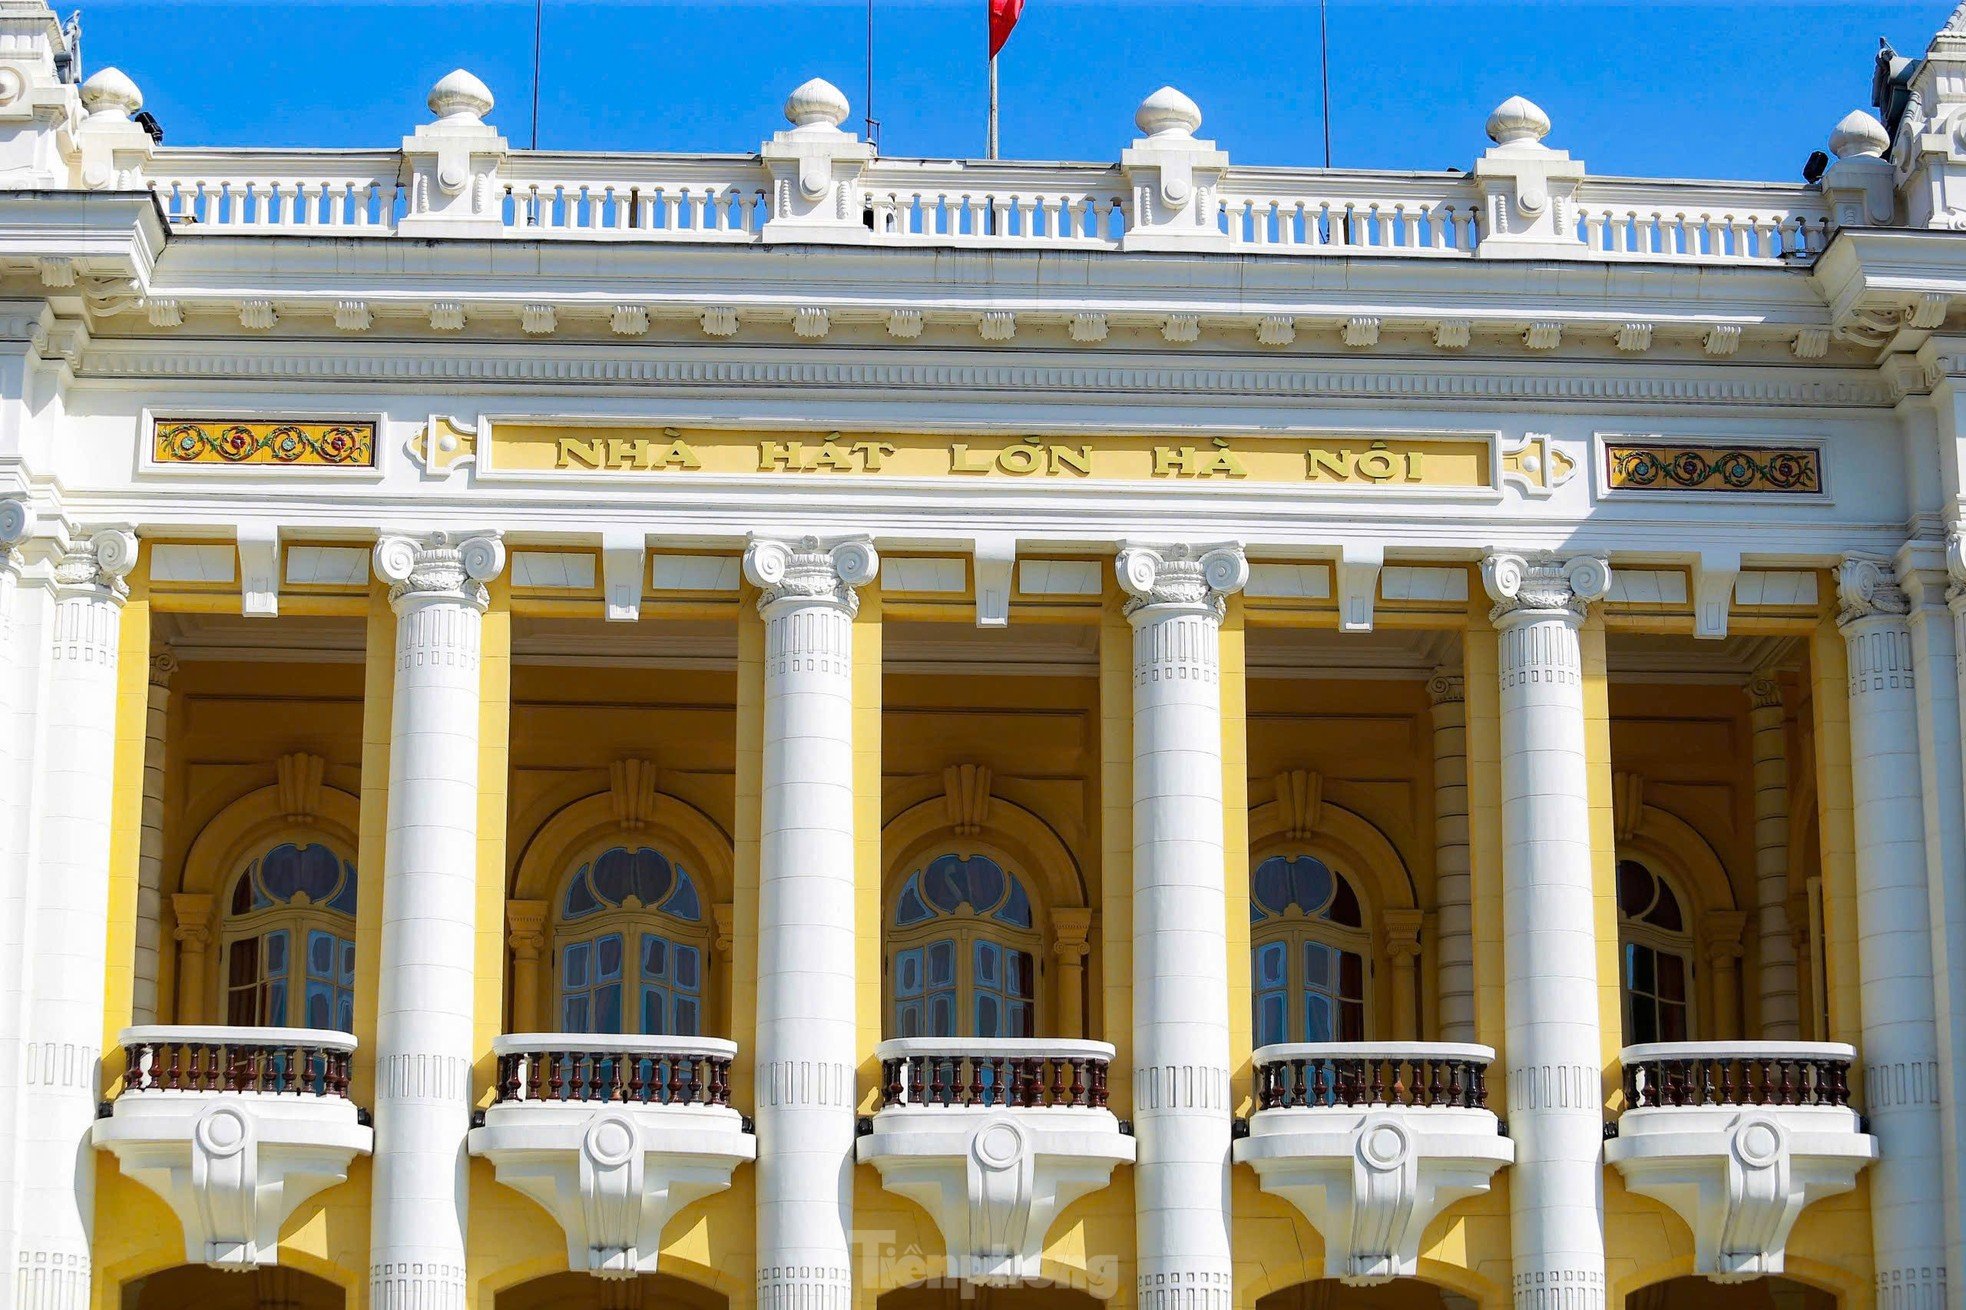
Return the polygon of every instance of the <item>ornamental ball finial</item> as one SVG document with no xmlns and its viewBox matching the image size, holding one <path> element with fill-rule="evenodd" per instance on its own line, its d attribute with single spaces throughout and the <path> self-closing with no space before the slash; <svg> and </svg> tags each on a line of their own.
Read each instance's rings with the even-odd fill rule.
<svg viewBox="0 0 1966 1310">
<path fill-rule="evenodd" d="M 1551 120 L 1543 109 L 1527 98 L 1517 95 L 1507 99 L 1492 112 L 1486 123 L 1487 136 L 1498 145 L 1507 146 L 1522 143 L 1540 143 L 1551 131 Z"/>
<path fill-rule="evenodd" d="M 127 120 L 142 108 L 144 101 L 139 88 L 126 74 L 114 67 L 106 67 L 89 76 L 81 86 L 79 94 L 82 105 L 92 117 L 99 114 L 116 116 Z"/>
<path fill-rule="evenodd" d="M 1189 137 L 1201 126 L 1202 112 L 1191 98 L 1172 86 L 1163 86 L 1144 99 L 1135 113 L 1135 122 L 1139 129 L 1151 137 Z"/>
<path fill-rule="evenodd" d="M 796 128 L 838 128 L 849 116 L 850 106 L 846 97 L 838 88 L 823 78 L 812 78 L 793 90 L 784 104 L 784 115 Z"/>
<path fill-rule="evenodd" d="M 428 108 L 442 120 L 469 123 L 481 122 L 494 106 L 494 97 L 483 81 L 460 67 L 441 78 L 433 87 L 427 99 Z"/>
<path fill-rule="evenodd" d="M 1862 111 L 1853 111 L 1840 121 L 1833 130 L 1829 139 L 1830 150 L 1837 159 L 1846 159 L 1855 157 L 1882 158 L 1891 145 L 1890 137 L 1881 122 L 1870 113 Z"/>
</svg>

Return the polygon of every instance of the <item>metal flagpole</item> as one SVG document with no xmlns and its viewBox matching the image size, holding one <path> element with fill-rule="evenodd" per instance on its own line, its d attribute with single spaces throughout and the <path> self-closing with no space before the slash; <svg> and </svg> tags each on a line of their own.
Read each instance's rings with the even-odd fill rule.
<svg viewBox="0 0 1966 1310">
<path fill-rule="evenodd" d="M 1324 167 L 1328 169 L 1332 166 L 1332 149 L 1329 40 L 1328 27 L 1328 0 L 1320 0 L 1320 51 L 1322 94 L 1322 110 L 1324 145 Z"/>
<path fill-rule="evenodd" d="M 989 100 L 986 142 L 986 159 L 997 160 L 999 144 L 998 123 L 999 102 L 997 57 L 993 54 L 989 60 Z"/>
</svg>

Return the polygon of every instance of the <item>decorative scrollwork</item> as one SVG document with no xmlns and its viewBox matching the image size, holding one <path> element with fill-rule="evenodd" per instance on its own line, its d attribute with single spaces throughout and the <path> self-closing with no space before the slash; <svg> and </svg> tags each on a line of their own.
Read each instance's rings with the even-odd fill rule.
<svg viewBox="0 0 1966 1310">
<path fill-rule="evenodd" d="M 154 423 L 153 456 L 159 463 L 267 464 L 289 466 L 374 467 L 376 426 L 373 422 L 231 422 L 159 419 Z"/>
<path fill-rule="evenodd" d="M 1202 549 L 1185 545 L 1157 546 L 1130 544 L 1122 548 L 1115 563 L 1121 587 L 1132 597 L 1125 608 L 1128 615 L 1151 606 L 1201 607 L 1213 610 L 1219 616 L 1223 611 L 1226 597 L 1242 589 L 1248 580 L 1249 566 L 1241 546 L 1231 544 Z"/>
<path fill-rule="evenodd" d="M 1638 491 L 1691 491 L 1822 494 L 1820 451 L 1808 448 L 1629 445 L 1607 445 L 1610 489 Z"/>
<path fill-rule="evenodd" d="M 762 590 L 761 609 L 785 600 L 827 601 L 855 612 L 859 603 L 854 589 L 872 581 L 879 570 L 879 557 L 872 543 L 864 538 L 850 538 L 827 543 L 809 535 L 795 543 L 766 538 L 752 538 L 744 557 L 745 577 Z"/>
</svg>

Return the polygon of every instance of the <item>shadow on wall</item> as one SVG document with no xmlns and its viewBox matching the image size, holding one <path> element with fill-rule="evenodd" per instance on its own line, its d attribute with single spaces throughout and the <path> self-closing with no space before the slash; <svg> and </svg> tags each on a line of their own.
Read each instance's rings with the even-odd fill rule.
<svg viewBox="0 0 1966 1310">
<path fill-rule="evenodd" d="M 244 1273 L 214 1270 L 203 1266 L 180 1266 L 131 1281 L 123 1288 L 121 1310 L 183 1310 L 194 1305 L 199 1310 L 342 1310 L 346 1303 L 343 1289 L 323 1278 L 290 1268 L 266 1266 Z"/>
<path fill-rule="evenodd" d="M 651 1274 L 629 1279 L 598 1279 L 584 1272 L 564 1272 L 535 1279 L 498 1293 L 495 1303 L 496 1310 L 726 1310 L 729 1301 L 723 1293 L 669 1275 Z"/>
<path fill-rule="evenodd" d="M 1832 1293 L 1783 1277 L 1764 1278 L 1733 1285 L 1719 1285 L 1701 1277 L 1686 1276 L 1654 1284 L 1630 1293 L 1626 1301 L 1627 1310 L 1836 1310 L 1838 1300 Z"/>
<path fill-rule="evenodd" d="M 1348 1287 L 1333 1278 L 1301 1283 L 1272 1292 L 1257 1301 L 1257 1310 L 1476 1310 L 1476 1301 L 1417 1279 L 1402 1279 L 1373 1287 Z"/>
</svg>

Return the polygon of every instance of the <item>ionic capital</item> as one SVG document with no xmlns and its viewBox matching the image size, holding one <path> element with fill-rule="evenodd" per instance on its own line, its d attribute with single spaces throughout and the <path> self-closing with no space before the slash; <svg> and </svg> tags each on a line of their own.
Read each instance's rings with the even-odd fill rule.
<svg viewBox="0 0 1966 1310">
<path fill-rule="evenodd" d="M 879 558 L 869 538 L 856 537 L 826 541 L 812 535 L 794 542 L 753 536 L 748 544 L 743 560 L 744 577 L 762 591 L 758 609 L 768 614 L 777 608 L 827 604 L 854 615 L 858 607 L 857 588 L 874 580 L 879 568 Z"/>
<path fill-rule="evenodd" d="M 178 893 L 171 897 L 175 924 L 173 932 L 174 939 L 189 949 L 201 951 L 207 948 L 212 937 L 211 926 L 212 898 L 208 894 Z"/>
<path fill-rule="evenodd" d="M 1783 705 L 1783 695 L 1780 680 L 1768 675 L 1756 675 L 1750 679 L 1745 689 L 1753 709 L 1781 709 Z"/>
<path fill-rule="evenodd" d="M 467 535 L 441 531 L 419 536 L 386 536 L 377 543 L 372 557 L 377 575 L 391 585 L 389 595 L 392 606 L 400 613 L 410 605 L 427 602 L 452 602 L 484 611 L 489 599 L 485 584 L 502 572 L 507 554 L 500 539 L 493 534 Z"/>
<path fill-rule="evenodd" d="M 1117 559 L 1118 581 L 1131 598 L 1123 611 L 1130 619 L 1156 611 L 1203 612 L 1219 620 L 1224 613 L 1226 598 L 1242 589 L 1249 577 L 1249 564 L 1240 544 L 1229 543 L 1205 547 L 1184 545 L 1152 545 L 1127 543 L 1120 549 Z"/>
<path fill-rule="evenodd" d="M 37 519 L 31 504 L 22 497 L 0 498 L 0 568 L 19 567 L 19 556 L 17 548 L 32 532 Z"/>
<path fill-rule="evenodd" d="M 1889 560 L 1883 557 L 1853 553 L 1845 557 L 1837 570 L 1837 594 L 1839 606 L 1839 624 L 1844 626 L 1874 617 L 1901 617 L 1909 614 L 1910 600 L 1898 584 L 1898 580 Z"/>
<path fill-rule="evenodd" d="M 174 653 L 167 649 L 154 654 L 151 658 L 149 683 L 154 688 L 167 688 L 171 679 L 180 667 L 180 661 Z"/>
<path fill-rule="evenodd" d="M 74 542 L 57 560 L 54 571 L 57 594 L 105 600 L 119 604 L 127 598 L 129 590 L 125 579 L 135 566 L 138 550 L 135 534 L 126 528 L 112 528 L 93 532 Z"/>
<path fill-rule="evenodd" d="M 508 945 L 518 960 L 536 960 L 546 947 L 545 927 L 548 906 L 544 901 L 515 899 L 507 901 Z"/>
<path fill-rule="evenodd" d="M 1484 558 L 1480 567 L 1483 584 L 1494 603 L 1490 621 L 1499 622 L 1505 618 L 1581 620 L 1590 604 L 1608 594 L 1612 576 L 1607 559 L 1592 555 L 1561 556 L 1553 552 L 1516 553 L 1494 552 Z"/>
<path fill-rule="evenodd" d="M 1437 672 L 1428 680 L 1427 689 L 1431 703 L 1436 706 L 1447 704 L 1458 704 L 1465 701 L 1465 678 L 1461 673 Z"/>
</svg>

